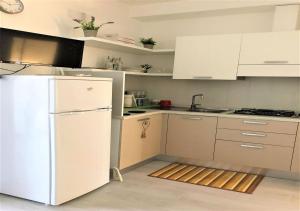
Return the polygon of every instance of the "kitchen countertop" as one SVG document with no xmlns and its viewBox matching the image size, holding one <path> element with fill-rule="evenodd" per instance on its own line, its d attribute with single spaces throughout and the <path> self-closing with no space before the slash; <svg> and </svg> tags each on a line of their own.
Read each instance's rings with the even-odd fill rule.
<svg viewBox="0 0 300 211">
<path fill-rule="evenodd" d="M 229 112 L 219 113 L 198 112 L 193 112 L 186 110 L 189 108 L 178 107 L 177 108 L 173 108 L 170 110 L 165 110 L 146 108 L 126 108 L 124 109 L 124 113 L 126 113 L 131 110 L 140 110 L 147 111 L 144 113 L 132 114 L 128 116 L 117 117 L 115 118 L 122 119 L 128 119 L 145 117 L 145 116 L 157 114 L 175 114 L 188 115 L 198 116 L 219 117 L 236 118 L 251 119 L 272 120 L 279 121 L 300 122 L 300 118 L 298 117 L 283 117 L 265 116 L 247 115 L 237 114 L 231 113 L 234 111 L 232 110 L 227 111 Z"/>
</svg>

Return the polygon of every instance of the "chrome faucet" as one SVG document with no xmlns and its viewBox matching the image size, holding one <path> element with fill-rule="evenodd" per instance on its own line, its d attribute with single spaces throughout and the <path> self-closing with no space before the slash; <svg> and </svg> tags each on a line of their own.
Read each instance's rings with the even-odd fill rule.
<svg viewBox="0 0 300 211">
<path fill-rule="evenodd" d="M 202 105 L 200 104 L 196 104 L 196 102 L 195 102 L 197 97 L 201 97 L 200 98 L 203 102 L 204 98 L 204 95 L 200 93 L 200 94 L 193 95 L 192 99 L 192 103 L 190 109 L 192 111 L 196 110 Z"/>
</svg>

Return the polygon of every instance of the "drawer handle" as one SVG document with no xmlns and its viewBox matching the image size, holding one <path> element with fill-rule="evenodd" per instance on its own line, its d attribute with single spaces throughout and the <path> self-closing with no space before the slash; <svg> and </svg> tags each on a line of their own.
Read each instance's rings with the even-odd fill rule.
<svg viewBox="0 0 300 211">
<path fill-rule="evenodd" d="M 151 119 L 149 118 L 145 118 L 137 120 L 138 121 L 147 121 Z"/>
<path fill-rule="evenodd" d="M 245 136 L 250 136 L 261 137 L 265 137 L 268 135 L 264 134 L 260 134 L 254 133 L 242 132 L 244 133 L 240 133 Z"/>
<path fill-rule="evenodd" d="M 211 79 L 214 77 L 210 76 L 193 76 L 193 79 Z"/>
<path fill-rule="evenodd" d="M 182 119 L 191 120 L 202 120 L 202 118 L 200 117 L 186 117 Z"/>
<path fill-rule="evenodd" d="M 266 64 L 286 64 L 289 62 L 285 60 L 268 60 L 263 62 Z"/>
<path fill-rule="evenodd" d="M 244 122 L 243 120 L 243 123 L 248 124 L 252 124 L 263 125 L 267 125 L 267 123 L 266 122 L 262 122 L 252 121 L 245 120 Z"/>
<path fill-rule="evenodd" d="M 262 149 L 265 147 L 261 146 L 258 146 L 245 144 L 241 144 L 240 147 L 246 148 L 257 149 Z"/>
</svg>

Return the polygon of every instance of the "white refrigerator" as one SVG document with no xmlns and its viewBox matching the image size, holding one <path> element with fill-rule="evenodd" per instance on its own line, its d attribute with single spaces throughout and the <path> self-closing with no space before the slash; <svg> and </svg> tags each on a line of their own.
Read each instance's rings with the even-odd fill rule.
<svg viewBox="0 0 300 211">
<path fill-rule="evenodd" d="M 47 76 L 11 76 L 0 79 L 1 92 L 0 133 L 1 137 L 0 144 L 0 192 L 6 194 L 39 202 L 54 205 L 58 205 L 80 196 L 98 188 L 109 182 L 110 148 L 111 124 L 112 89 L 112 79 L 83 77 Z"/>
</svg>

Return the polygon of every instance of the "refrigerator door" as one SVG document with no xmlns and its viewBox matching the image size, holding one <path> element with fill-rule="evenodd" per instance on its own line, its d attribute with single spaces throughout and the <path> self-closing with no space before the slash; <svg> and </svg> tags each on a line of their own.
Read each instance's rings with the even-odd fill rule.
<svg viewBox="0 0 300 211">
<path fill-rule="evenodd" d="M 90 80 L 88 78 L 85 80 L 72 80 L 60 79 L 50 80 L 50 113 L 59 113 L 71 111 L 77 111 L 94 110 L 100 108 L 111 108 L 112 102 L 112 81 L 108 79 Z"/>
<path fill-rule="evenodd" d="M 106 109 L 96 111 L 55 114 L 50 114 L 51 124 L 51 150 L 52 161 L 51 163 L 52 171 L 51 204 L 53 205 L 57 205 L 65 202 L 85 194 L 109 182 L 110 145 L 111 117 L 111 111 Z"/>
</svg>

